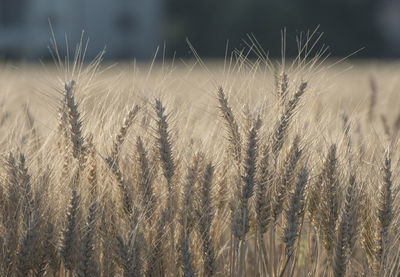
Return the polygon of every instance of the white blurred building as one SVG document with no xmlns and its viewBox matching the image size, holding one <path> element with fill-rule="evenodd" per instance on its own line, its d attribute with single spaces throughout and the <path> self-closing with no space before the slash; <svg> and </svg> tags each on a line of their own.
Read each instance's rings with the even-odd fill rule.
<svg viewBox="0 0 400 277">
<path fill-rule="evenodd" d="M 88 57 L 95 57 L 102 49 L 106 48 L 106 57 L 115 58 L 135 57 L 142 58 L 147 58 L 152 56 L 160 42 L 163 13 L 162 8 L 162 0 L 0 0 L 0 52 L 10 55 L 29 57 L 48 56 L 51 36 L 49 20 L 53 28 L 58 47 L 62 54 L 66 54 L 65 37 L 67 35 L 69 48 L 73 49 L 80 39 L 83 29 L 85 33 L 85 38 L 89 38 Z"/>
<path fill-rule="evenodd" d="M 382 0 L 378 12 L 378 22 L 380 29 L 382 35 L 385 41 L 385 49 L 382 49 L 386 55 L 400 55 L 400 0 Z"/>
</svg>

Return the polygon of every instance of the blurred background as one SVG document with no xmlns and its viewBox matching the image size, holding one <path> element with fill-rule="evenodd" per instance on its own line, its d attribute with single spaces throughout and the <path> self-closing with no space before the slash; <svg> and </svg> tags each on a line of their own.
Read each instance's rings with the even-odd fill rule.
<svg viewBox="0 0 400 277">
<path fill-rule="evenodd" d="M 281 40 L 281 30 L 286 26 L 287 34 L 287 56 L 296 55 L 296 38 L 302 31 L 313 30 L 319 25 L 318 31 L 324 33 L 321 43 L 329 45 L 331 55 L 335 57 L 346 56 L 362 48 L 354 57 L 359 58 L 400 58 L 400 0 L 282 0 L 278 1 L 264 0 L 93 0 L 0 0 L 0 59 L 33 60 L 45 60 L 51 57 L 48 49 L 51 37 L 50 22 L 60 51 L 63 56 L 66 52 L 66 43 L 71 49 L 80 41 L 82 30 L 86 31 L 84 37 L 90 39 L 86 57 L 93 58 L 105 47 L 105 58 L 114 60 L 135 58 L 143 60 L 152 58 L 158 45 L 166 45 L 165 55 L 170 58 L 174 55 L 178 57 L 192 57 L 185 39 L 189 39 L 202 58 L 218 58 L 224 56 L 227 40 L 229 40 L 229 49 L 241 49 L 248 34 L 253 34 L 271 57 L 280 56 Z M 65 35 L 69 40 L 65 43 Z"/>
</svg>

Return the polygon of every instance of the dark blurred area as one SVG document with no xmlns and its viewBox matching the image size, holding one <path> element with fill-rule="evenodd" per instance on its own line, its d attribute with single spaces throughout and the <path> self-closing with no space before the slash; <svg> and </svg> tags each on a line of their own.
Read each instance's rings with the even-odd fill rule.
<svg viewBox="0 0 400 277">
<path fill-rule="evenodd" d="M 364 49 L 352 57 L 361 58 L 400 58 L 400 0 L 307 0 L 303 1 L 289 0 L 272 1 L 264 0 L 132 0 L 66 0 L 62 1 L 46 0 L 0 0 L 0 58 L 5 59 L 25 59 L 29 60 L 46 59 L 50 57 L 48 48 L 51 35 L 49 24 L 50 20 L 60 54 L 65 56 L 67 43 L 71 49 L 80 41 L 82 29 L 90 40 L 86 55 L 91 59 L 105 47 L 106 51 L 105 58 L 114 59 L 152 59 L 158 45 L 166 45 L 166 57 L 193 57 L 186 42 L 187 37 L 202 58 L 224 57 L 226 44 L 229 39 L 229 50 L 246 48 L 247 34 L 252 34 L 271 57 L 278 57 L 281 53 L 281 30 L 286 27 L 287 49 L 287 56 L 297 55 L 297 47 L 295 38 L 305 31 L 313 31 L 319 26 L 316 37 L 323 31 L 324 34 L 318 45 L 328 45 L 331 55 L 337 57 L 347 56 L 358 50 Z"/>
</svg>

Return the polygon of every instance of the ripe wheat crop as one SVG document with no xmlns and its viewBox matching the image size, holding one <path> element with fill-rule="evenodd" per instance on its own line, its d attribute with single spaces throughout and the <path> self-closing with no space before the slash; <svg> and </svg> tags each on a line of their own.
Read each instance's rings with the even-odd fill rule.
<svg viewBox="0 0 400 277">
<path fill-rule="evenodd" d="M 56 66 L 14 68 L 4 64 L 0 70 L 0 155 L 0 276 L 313 276 L 399 276 L 399 169 L 400 93 L 399 67 L 395 64 L 361 63 L 346 61 L 336 64 L 324 60 L 320 52 L 313 58 L 304 46 L 295 60 L 269 61 L 260 51 L 257 59 L 249 59 L 244 52 L 236 52 L 224 62 L 205 65 L 200 59 L 179 65 L 166 63 L 121 65 L 112 67 L 100 64 L 101 57 L 88 64 L 80 62 L 80 52 L 73 63 L 56 61 Z"/>
</svg>

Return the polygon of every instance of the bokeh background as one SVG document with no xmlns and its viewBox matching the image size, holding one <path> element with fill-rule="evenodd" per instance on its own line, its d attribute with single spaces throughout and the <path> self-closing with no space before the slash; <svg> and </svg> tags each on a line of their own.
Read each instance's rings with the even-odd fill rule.
<svg viewBox="0 0 400 277">
<path fill-rule="evenodd" d="M 168 58 L 192 56 L 185 40 L 189 39 L 201 57 L 208 58 L 224 57 L 227 40 L 229 40 L 229 49 L 241 49 L 248 34 L 253 34 L 271 57 L 280 56 L 281 30 L 286 26 L 287 38 L 287 56 L 296 54 L 296 38 L 302 31 L 313 30 L 320 25 L 318 31 L 324 33 L 322 43 L 329 45 L 331 55 L 337 57 L 346 56 L 358 50 L 364 49 L 352 57 L 361 58 L 400 58 L 400 0 L 283 0 L 277 1 L 261 0 L 90 0 L 0 0 L 0 59 L 34 60 L 50 58 L 49 49 L 51 36 L 50 21 L 62 56 L 66 51 L 66 45 L 72 48 L 78 43 L 84 30 L 84 40 L 90 39 L 86 57 L 93 57 L 105 48 L 105 58 L 118 60 L 135 58 L 144 60 L 152 58 L 159 44 Z"/>
</svg>

